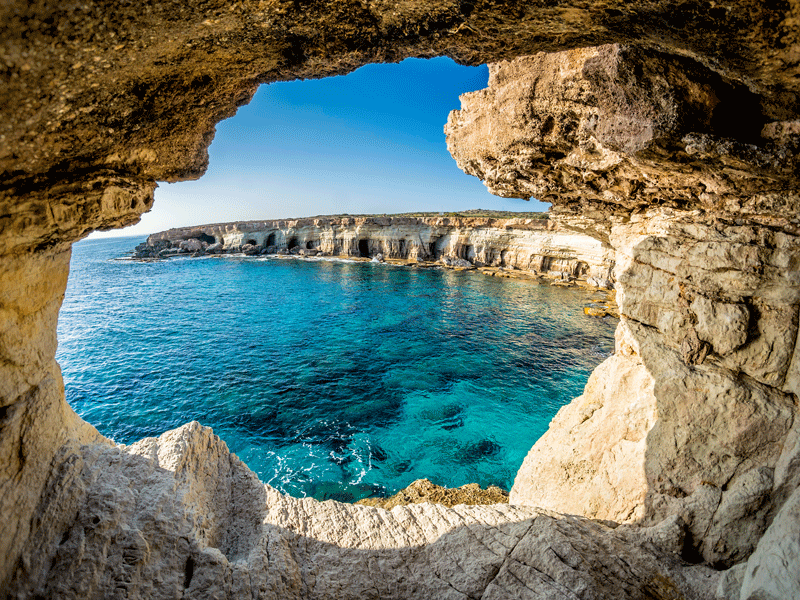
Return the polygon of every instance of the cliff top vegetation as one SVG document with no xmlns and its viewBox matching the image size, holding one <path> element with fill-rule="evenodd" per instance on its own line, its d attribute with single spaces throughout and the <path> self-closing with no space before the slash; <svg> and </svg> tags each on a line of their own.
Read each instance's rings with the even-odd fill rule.
<svg viewBox="0 0 800 600">
<path fill-rule="evenodd" d="M 548 220 L 548 212 L 524 212 L 504 211 L 485 209 L 479 208 L 453 212 L 436 212 L 438 211 L 424 212 L 391 213 L 373 214 L 351 214 L 345 213 L 339 214 L 319 215 L 308 217 L 299 217 L 312 219 L 321 218 L 366 217 L 402 217 L 425 218 L 447 217 L 456 218 L 504 218 L 535 219 Z M 296 220 L 294 219 L 278 219 L 281 220 Z"/>
</svg>

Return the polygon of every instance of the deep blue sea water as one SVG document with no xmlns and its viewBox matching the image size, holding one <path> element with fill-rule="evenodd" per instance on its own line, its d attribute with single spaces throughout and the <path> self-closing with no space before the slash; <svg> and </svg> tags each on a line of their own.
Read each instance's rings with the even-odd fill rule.
<svg viewBox="0 0 800 600">
<path fill-rule="evenodd" d="M 449 487 L 475 482 L 510 488 L 526 453 L 545 430 L 558 408 L 580 394 L 592 369 L 613 351 L 615 320 L 588 318 L 582 313 L 586 292 L 489 277 L 477 273 L 411 269 L 378 264 L 314 260 L 217 257 L 145 263 L 123 260 L 141 237 L 83 241 L 74 246 L 69 284 L 59 320 L 57 357 L 63 369 L 67 399 L 80 415 L 118 443 L 130 443 L 194 420 L 211 427 L 265 482 L 294 495 L 350 501 L 373 494 L 391 494 L 422 476 Z"/>
</svg>

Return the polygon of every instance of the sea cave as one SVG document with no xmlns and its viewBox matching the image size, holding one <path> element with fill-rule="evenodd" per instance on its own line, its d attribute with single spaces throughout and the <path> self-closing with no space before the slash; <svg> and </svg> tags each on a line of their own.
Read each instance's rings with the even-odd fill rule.
<svg viewBox="0 0 800 600">
<path fill-rule="evenodd" d="M 1 8 L 2 110 L 0 313 L 0 500 L 5 528 L 0 540 L 0 589 L 5 597 L 517 598 L 703 598 L 759 600 L 800 597 L 798 534 L 800 530 L 800 421 L 797 417 L 800 364 L 799 74 L 797 17 L 800 3 L 618 2 L 541 4 L 455 2 L 185 3 L 177 20 L 172 6 L 150 5 L 28 3 L 12 0 Z M 449 56 L 464 64 L 490 64 L 488 88 L 465 95 L 444 126 L 447 146 L 457 165 L 500 197 L 538 198 L 552 203 L 550 218 L 568 229 L 589 234 L 613 250 L 621 318 L 614 355 L 595 369 L 582 395 L 560 411 L 522 465 L 507 503 L 450 507 L 429 503 L 386 509 L 292 498 L 265 486 L 209 429 L 194 422 L 125 447 L 114 445 L 66 405 L 56 350 L 56 325 L 67 279 L 72 244 L 92 232 L 131 225 L 152 206 L 156 184 L 202 177 L 215 125 L 248 102 L 261 82 L 340 75 L 365 64 L 413 57 Z"/>
</svg>

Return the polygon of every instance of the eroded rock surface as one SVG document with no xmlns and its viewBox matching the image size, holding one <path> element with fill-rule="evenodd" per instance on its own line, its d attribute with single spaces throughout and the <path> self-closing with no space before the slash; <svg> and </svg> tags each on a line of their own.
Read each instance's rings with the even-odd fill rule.
<svg viewBox="0 0 800 600">
<path fill-rule="evenodd" d="M 481 488 L 479 484 L 473 483 L 455 488 L 445 488 L 432 483 L 427 479 L 421 479 L 413 482 L 407 487 L 390 497 L 386 498 L 367 498 L 359 500 L 356 504 L 383 508 L 388 510 L 394 507 L 427 502 L 452 507 L 460 504 L 469 505 L 486 505 L 508 502 L 508 494 L 497 486 L 489 486 L 485 489 Z"/>
<path fill-rule="evenodd" d="M 713 590 L 745 599 L 799 597 L 796 500 L 800 471 L 797 410 L 800 363 L 798 344 L 798 158 L 800 71 L 797 2 L 616 1 L 543 3 L 402 0 L 299 2 L 72 3 L 10 1 L 0 5 L 0 436 L 0 495 L 4 525 L 0 543 L 0 591 L 17 597 L 346 597 L 694 598 Z M 553 502 L 559 493 L 585 513 L 657 524 L 607 528 L 585 519 L 559 517 L 527 506 L 446 508 L 424 505 L 387 511 L 286 498 L 260 485 L 210 434 L 192 426 L 123 450 L 105 441 L 66 406 L 55 353 L 55 327 L 66 280 L 70 244 L 95 229 L 130 225 L 152 205 L 155 183 L 198 177 L 204 171 L 215 124 L 249 99 L 260 82 L 346 73 L 364 63 L 448 54 L 466 63 L 492 62 L 490 89 L 470 95 L 448 124 L 448 145 L 462 169 L 483 178 L 495 194 L 549 199 L 562 226 L 589 233 L 615 249 L 622 321 L 616 357 L 599 370 L 580 402 L 557 417 L 566 430 L 547 435 L 531 456 L 553 456 L 551 464 L 529 459 L 511 493 L 522 503 Z M 587 456 L 605 467 L 547 488 L 529 482 Z M 674 556 L 679 547 L 686 558 L 730 569 L 718 586 L 704 566 L 688 568 Z M 640 408 L 631 404 L 614 373 L 630 373 Z M 625 464 L 629 477 L 614 478 L 613 466 Z M 612 433 L 600 416 L 625 425 Z"/>
<path fill-rule="evenodd" d="M 759 222 L 793 223 L 796 229 L 800 194 L 796 188 L 800 126 L 796 113 L 787 120 L 776 120 L 758 97 L 741 84 L 722 79 L 716 72 L 684 58 L 622 45 L 606 46 L 532 56 L 492 65 L 488 89 L 462 95 L 462 110 L 452 112 L 446 128 L 451 153 L 464 171 L 482 179 L 492 193 L 505 197 L 536 198 L 553 202 L 557 213 L 583 214 L 605 225 L 595 232 L 601 236 L 613 220 L 625 220 L 631 212 L 656 206 L 687 210 L 712 211 L 717 218 L 725 216 L 749 217 Z"/>
<path fill-rule="evenodd" d="M 133 254 L 140 258 L 167 257 L 179 252 L 188 253 L 199 251 L 202 244 L 214 246 L 213 253 L 228 252 L 251 254 L 284 254 L 336 256 L 377 257 L 415 261 L 439 261 L 452 267 L 459 259 L 463 267 L 484 266 L 509 268 L 590 282 L 593 287 L 611 288 L 613 284 L 613 252 L 600 241 L 583 234 L 554 227 L 546 218 L 537 217 L 409 216 L 391 216 L 326 216 L 302 219 L 241 222 L 179 228 L 153 234 Z"/>
<path fill-rule="evenodd" d="M 356 2 L 351 0 L 242 2 L 192 1 L 177 7 L 162 4 L 126 5 L 96 1 L 80 4 L 12 1 L 0 6 L 0 53 L 4 86 L 0 90 L 0 163 L 3 230 L 1 253 L 78 239 L 93 229 L 128 225 L 151 206 L 154 182 L 196 178 L 207 168 L 207 149 L 217 122 L 234 114 L 262 82 L 343 74 L 366 63 L 445 55 L 470 64 L 500 61 L 538 52 L 634 41 L 647 50 L 642 63 L 649 64 L 655 48 L 664 55 L 670 83 L 681 86 L 680 71 L 701 72 L 708 84 L 698 85 L 691 76 L 685 87 L 697 87 L 698 103 L 728 96 L 722 77 L 736 89 L 726 113 L 747 115 L 728 129 L 752 128 L 752 123 L 789 121 L 798 117 L 797 3 L 793 0 L 778 5 L 748 0 L 733 4 L 712 4 L 701 0 L 630 2 L 610 0 L 548 4 L 511 1 L 417 0 Z M 669 113 L 683 109 L 645 74 L 625 71 L 637 93 L 626 97 L 610 88 L 597 102 L 611 110 L 630 107 L 602 129 L 615 144 L 632 134 L 638 145 L 687 119 L 685 111 L 676 120 Z M 719 151 L 703 137 L 691 143 L 699 156 Z M 614 64 L 601 61 L 596 70 L 598 79 L 613 75 Z M 770 131 L 780 140 L 793 126 L 776 124 Z M 738 95 L 744 85 L 754 94 L 741 103 Z M 566 194 L 576 179 L 558 187 Z M 737 148 L 723 150 L 738 158 Z M 559 99 L 560 89 L 546 94 Z M 501 139 L 508 122 L 497 131 Z"/>
<path fill-rule="evenodd" d="M 8 590 L 10 596 L 62 598 L 152 597 L 167 598 L 312 598 L 338 600 L 364 598 L 572 598 L 671 599 L 684 594 L 710 594 L 717 584 L 717 576 L 709 569 L 688 566 L 653 544 L 644 531 L 617 532 L 594 521 L 505 504 L 448 507 L 426 503 L 385 509 L 284 496 L 263 483 L 208 429 L 194 423 L 124 448 L 106 443 L 84 445 L 72 454 L 82 465 L 69 474 L 53 473 L 49 485 L 77 498 L 77 515 L 68 523 L 53 524 L 59 543 L 54 545 L 45 537 L 32 537 L 25 554 L 32 561 L 19 569 Z"/>
<path fill-rule="evenodd" d="M 699 67 L 683 68 L 684 61 L 618 45 L 524 58 L 492 67 L 489 89 L 462 96 L 462 110 L 452 113 L 446 129 L 450 148 L 462 168 L 482 178 L 493 193 L 552 198 L 554 217 L 562 226 L 591 232 L 614 247 L 620 318 L 615 355 L 594 372 L 583 395 L 558 413 L 546 435 L 535 445 L 518 474 L 510 496 L 511 503 L 553 507 L 596 518 L 653 524 L 677 516 L 687 531 L 682 556 L 725 569 L 746 560 L 798 481 L 783 467 L 778 481 L 775 468 L 791 463 L 797 447 L 795 430 L 798 414 L 797 351 L 800 304 L 800 231 L 796 145 L 795 122 L 774 122 L 748 132 L 730 121 L 718 83 Z M 800 565 L 800 554 L 788 558 L 782 546 L 783 559 Z"/>
</svg>

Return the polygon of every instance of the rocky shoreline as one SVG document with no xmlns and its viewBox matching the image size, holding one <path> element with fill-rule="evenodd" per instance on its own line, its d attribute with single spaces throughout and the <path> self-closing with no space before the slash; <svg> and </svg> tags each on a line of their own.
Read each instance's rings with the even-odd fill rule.
<svg viewBox="0 0 800 600">
<path fill-rule="evenodd" d="M 413 504 L 432 503 L 450 507 L 461 505 L 487 505 L 508 503 L 508 492 L 496 486 L 492 485 L 482 488 L 476 482 L 453 488 L 448 488 L 437 485 L 426 479 L 420 479 L 413 482 L 406 487 L 390 497 L 374 497 L 358 500 L 355 504 L 359 505 L 376 507 L 390 510 L 397 506 L 407 506 Z"/>
<path fill-rule="evenodd" d="M 446 217 L 433 214 L 418 216 L 327 216 L 288 220 L 256 221 L 206 225 L 173 229 L 153 234 L 133 250 L 132 259 L 147 261 L 173 258 L 233 255 L 296 258 L 303 259 L 328 258 L 385 263 L 415 268 L 439 268 L 455 270 L 475 270 L 488 276 L 521 280 L 566 287 L 579 287 L 596 292 L 586 303 L 584 314 L 595 317 L 618 316 L 613 271 L 613 253 L 598 241 L 583 234 L 557 228 L 541 213 L 510 217 L 474 217 L 467 212 Z"/>
</svg>

